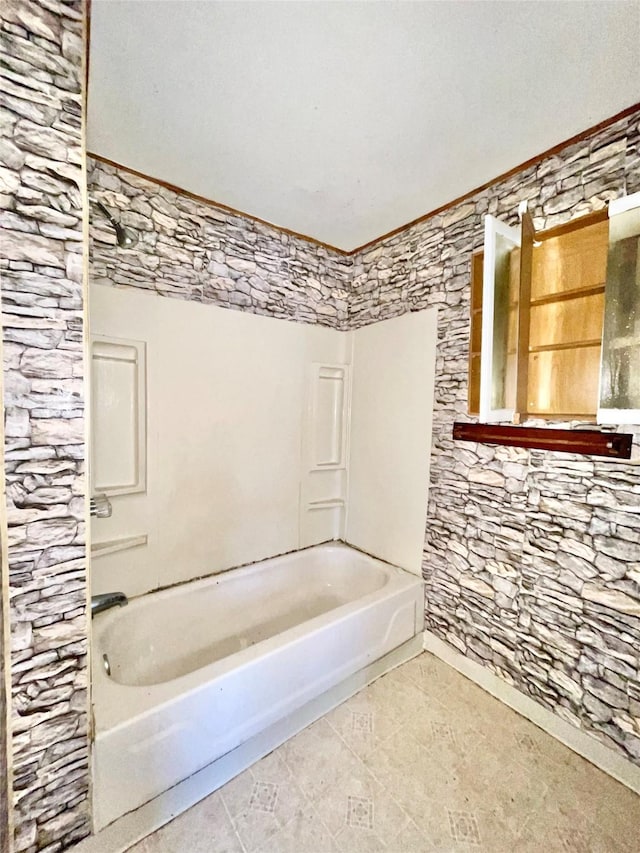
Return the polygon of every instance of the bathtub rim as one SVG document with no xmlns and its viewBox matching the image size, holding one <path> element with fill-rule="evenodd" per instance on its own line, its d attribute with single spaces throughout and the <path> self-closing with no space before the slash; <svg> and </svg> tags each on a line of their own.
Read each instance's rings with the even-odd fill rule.
<svg viewBox="0 0 640 853">
<path fill-rule="evenodd" d="M 99 645 L 99 633 L 92 634 L 92 705 L 95 741 L 127 725 L 133 720 L 152 716 L 160 706 L 167 706 L 181 701 L 182 697 L 206 690 L 210 683 L 234 670 L 247 669 L 257 657 L 267 657 L 274 654 L 285 644 L 295 642 L 305 636 L 317 634 L 330 623 L 341 624 L 354 614 L 375 607 L 380 599 L 400 595 L 412 586 L 421 586 L 424 596 L 424 580 L 416 575 L 344 544 L 331 542 L 328 547 L 355 551 L 371 561 L 380 563 L 387 576 L 385 583 L 379 588 L 302 622 L 244 649 L 169 680 L 148 685 L 123 684 L 108 676 L 102 666 L 102 649 Z M 254 571 L 267 570 L 270 563 L 283 558 L 275 557 L 238 569 L 244 572 L 247 568 Z M 102 614 L 102 629 L 118 619 L 120 613 L 116 611 Z M 323 549 L 328 546 L 323 543 L 290 553 L 294 556 L 312 549 Z M 111 706 L 106 714 L 95 707 L 101 701 L 107 700 Z M 168 590 L 175 590 L 195 582 L 191 581 L 172 586 Z M 215 574 L 198 581 L 203 583 L 219 576 Z M 107 725 L 103 725 L 100 717 L 107 716 Z M 224 573 L 228 576 L 236 570 L 232 569 Z M 115 714 L 112 709 L 117 703 L 118 709 Z M 126 708 L 127 699 L 133 706 Z"/>
<path fill-rule="evenodd" d="M 371 561 L 378 563 L 385 569 L 398 570 L 419 579 L 421 576 L 407 569 L 401 567 L 344 541 L 335 539 L 322 542 L 230 567 L 217 572 L 197 576 L 190 579 L 182 580 L 141 593 L 128 598 L 128 606 L 135 604 L 146 598 L 171 592 L 184 587 L 208 582 L 215 578 L 228 579 L 230 575 L 243 572 L 252 573 L 248 570 L 261 570 L 272 562 L 291 561 L 297 557 L 313 550 L 340 551 L 353 551 Z M 94 617 L 94 621 L 100 619 L 103 626 L 110 616 L 117 615 L 117 609 L 114 613 L 110 611 L 104 611 Z"/>
</svg>

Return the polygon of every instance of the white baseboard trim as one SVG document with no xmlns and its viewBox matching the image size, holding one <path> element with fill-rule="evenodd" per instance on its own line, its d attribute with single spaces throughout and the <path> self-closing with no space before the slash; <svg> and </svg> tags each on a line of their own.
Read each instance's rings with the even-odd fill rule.
<svg viewBox="0 0 640 853">
<path fill-rule="evenodd" d="M 227 754 L 137 809 L 123 816 L 97 833 L 79 842 L 70 849 L 69 853 L 123 853 L 131 846 L 194 805 L 299 732 L 384 674 L 423 652 L 423 637 L 421 633 L 353 675 Z"/>
<path fill-rule="evenodd" d="M 469 659 L 430 632 L 424 631 L 424 648 L 468 678 L 565 745 L 599 768 L 640 795 L 640 768 L 606 746 L 584 731 L 576 728 L 539 704 L 479 664 Z"/>
</svg>

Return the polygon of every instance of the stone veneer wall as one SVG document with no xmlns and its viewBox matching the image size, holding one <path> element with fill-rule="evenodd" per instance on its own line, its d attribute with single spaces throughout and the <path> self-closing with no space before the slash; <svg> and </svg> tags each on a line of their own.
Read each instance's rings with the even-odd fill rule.
<svg viewBox="0 0 640 853">
<path fill-rule="evenodd" d="M 2 563 L 1 544 L 0 540 L 0 851 L 7 851 L 9 844 L 9 785 L 7 761 L 7 712 L 5 678 L 6 678 L 4 628 L 6 621 L 5 611 L 7 603 L 5 599 L 4 578 L 4 567 Z"/>
<path fill-rule="evenodd" d="M 3 103 L 0 131 L 0 181 L 5 429 L 5 472 L 7 497 L 11 640 L 13 800 L 16 852 L 44 850 L 55 853 L 90 831 L 87 679 L 86 656 L 87 651 L 83 383 L 83 150 L 82 146 L 83 6 L 80 0 L 5 0 L 0 7 Z"/>
<path fill-rule="evenodd" d="M 101 201 L 125 225 L 136 229 L 140 238 L 135 248 L 123 250 L 117 246 L 113 229 L 100 212 L 91 206 L 90 273 L 91 282 L 151 290 L 163 295 L 281 318 L 346 329 L 351 259 L 331 250 L 212 205 L 204 203 L 99 160 L 89 161 L 88 186 L 91 200 Z"/>
<path fill-rule="evenodd" d="M 405 312 L 436 306 L 439 311 L 430 495 L 423 567 L 426 584 L 426 625 L 430 631 L 576 726 L 580 727 L 640 765 L 640 467 L 586 457 L 451 441 L 453 420 L 466 420 L 471 252 L 483 246 L 483 214 L 490 213 L 516 224 L 518 201 L 528 199 L 538 229 L 555 225 L 602 206 L 609 199 L 640 190 L 640 116 L 639 112 L 586 139 L 355 256 L 348 325 L 356 327 Z"/>
</svg>

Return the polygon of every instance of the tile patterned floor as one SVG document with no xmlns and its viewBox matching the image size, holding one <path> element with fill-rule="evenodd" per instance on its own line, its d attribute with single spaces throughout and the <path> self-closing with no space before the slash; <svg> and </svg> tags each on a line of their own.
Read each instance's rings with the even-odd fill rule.
<svg viewBox="0 0 640 853">
<path fill-rule="evenodd" d="M 130 849 L 135 853 L 423 853 L 640 853 L 640 798 L 541 731 L 427 652 L 378 680 L 163 828 Z"/>
</svg>

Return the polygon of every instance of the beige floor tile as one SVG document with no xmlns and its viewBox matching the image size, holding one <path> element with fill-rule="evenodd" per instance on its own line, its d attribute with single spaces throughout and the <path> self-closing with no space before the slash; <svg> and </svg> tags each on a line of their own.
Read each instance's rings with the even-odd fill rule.
<svg viewBox="0 0 640 853">
<path fill-rule="evenodd" d="M 405 664 L 402 669 L 407 678 L 431 698 L 438 699 L 448 712 L 454 714 L 458 720 L 479 730 L 486 726 L 491 729 L 508 724 L 517 713 L 496 699 L 490 694 L 430 653 L 425 653 Z"/>
<path fill-rule="evenodd" d="M 425 777 L 432 777 L 434 765 L 431 755 L 406 731 L 398 731 L 363 758 L 366 767 L 387 790 L 393 791 L 400 804 L 414 796 L 412 789 L 418 793 L 425 785 Z"/>
<path fill-rule="evenodd" d="M 240 853 L 244 853 L 243 847 L 235 831 L 224 807 L 220 793 L 216 792 L 211 795 L 130 849 L 129 853 Z"/>
<path fill-rule="evenodd" d="M 402 675 L 400 670 L 394 670 L 377 681 L 367 689 L 368 695 L 373 704 L 399 724 L 405 724 L 420 713 L 429 713 L 435 697 L 426 695 L 414 682 Z"/>
<path fill-rule="evenodd" d="M 462 759 L 477 750 L 487 748 L 486 740 L 482 731 L 472 724 L 468 715 L 457 714 L 434 699 L 429 709 L 407 722 L 405 729 L 420 744 L 433 755 L 443 762 L 454 762 Z"/>
<path fill-rule="evenodd" d="M 355 753 L 361 757 L 367 754 L 379 744 L 400 728 L 402 724 L 388 707 L 389 701 L 386 697 L 382 700 L 371 688 L 367 688 L 328 714 L 325 719 Z"/>
<path fill-rule="evenodd" d="M 427 748 L 406 732 L 393 736 L 366 759 L 366 764 L 414 821 L 428 843 L 438 850 L 463 850 L 468 847 L 483 848 L 490 850 L 509 849 L 531 809 L 538 805 L 547 789 L 530 783 L 522 768 L 506 766 L 497 756 L 480 749 L 456 750 L 448 743 L 446 749 Z"/>
<path fill-rule="evenodd" d="M 599 770 L 525 718 L 508 708 L 510 717 L 499 726 L 492 726 L 485 724 L 483 728 L 487 739 L 487 748 L 502 756 L 503 761 L 526 768 L 529 774 L 534 770 L 536 776 L 550 784 L 553 777 L 558 774 L 560 768 L 565 768 L 569 765 L 581 766 L 591 778 L 593 773 L 600 774 Z"/>
<path fill-rule="evenodd" d="M 410 820 L 397 836 L 389 840 L 387 849 L 389 853 L 432 853 L 436 848 L 428 841 L 424 835 L 418 828 L 414 821 Z"/>
<path fill-rule="evenodd" d="M 382 685 L 388 685 L 396 683 L 403 682 L 408 680 L 405 670 L 406 664 L 402 664 L 392 669 L 379 678 L 370 686 L 375 687 L 379 687 Z M 422 657 L 421 653 L 418 657 Z"/>
<path fill-rule="evenodd" d="M 565 760 L 551 768 L 547 776 L 549 783 L 549 791 L 546 801 L 553 814 L 559 814 L 563 820 L 568 820 L 578 827 L 584 818 L 594 826 L 593 835 L 601 832 L 604 836 L 614 838 L 620 850 L 628 850 L 632 853 L 640 852 L 640 797 L 571 751 L 566 750 Z"/>
<path fill-rule="evenodd" d="M 327 790 L 314 801 L 314 805 L 324 824 L 343 847 L 345 837 L 356 839 L 360 837 L 369 839 L 369 845 L 374 849 L 376 845 L 375 838 L 383 847 L 389 838 L 395 837 L 409 823 L 409 817 L 395 801 L 388 791 L 376 780 L 363 764 L 358 767 L 350 766 L 347 770 L 339 775 L 335 785 Z M 341 843 L 337 836 L 344 838 Z"/>
<path fill-rule="evenodd" d="M 640 798 L 431 655 L 423 654 L 375 682 L 183 815 L 133 848 L 132 853 L 410 853 L 640 853 Z"/>
<path fill-rule="evenodd" d="M 280 748 L 283 759 L 307 798 L 312 802 L 326 790 L 335 784 L 339 774 L 344 773 L 349 767 L 358 768 L 359 760 L 333 728 L 325 720 L 321 719 L 286 743 Z"/>
<path fill-rule="evenodd" d="M 439 668 L 440 660 L 428 652 L 424 652 L 404 664 L 399 669 L 404 677 L 420 684 L 427 683 L 437 677 L 442 678 Z"/>
<path fill-rule="evenodd" d="M 360 827 L 344 826 L 335 837 L 335 841 L 339 850 L 343 853 L 381 853 L 388 849 L 382 840 L 373 832 Z"/>
<path fill-rule="evenodd" d="M 252 853 L 261 847 L 290 821 L 304 812 L 308 804 L 306 799 L 279 753 L 274 752 L 260 761 L 221 789 L 221 795 L 233 823 L 234 828 L 248 853 Z"/>
<path fill-rule="evenodd" d="M 493 853 L 510 853 L 517 836 L 516 832 L 491 808 L 474 808 L 461 803 L 431 801 L 423 801 L 421 810 L 416 816 L 415 821 L 418 828 L 435 850 L 456 853 L 469 850 L 486 851 Z"/>
<path fill-rule="evenodd" d="M 324 825 L 313 807 L 309 806 L 303 813 L 292 820 L 267 842 L 264 846 L 260 848 L 259 853 L 341 853 L 340 849 Z"/>
<path fill-rule="evenodd" d="M 640 848 L 638 828 L 631 847 L 618 833 L 610 834 L 579 807 L 573 810 L 559 809 L 553 798 L 549 797 L 525 822 L 513 847 L 514 853 L 556 853 L 632 853 L 636 853 Z"/>
<path fill-rule="evenodd" d="M 493 807 L 500 819 L 509 826 L 514 836 L 518 835 L 524 822 L 530 814 L 540 808 L 548 790 L 545 784 L 533 774 L 528 773 L 525 768 L 514 768 L 507 766 L 505 772 L 494 777 L 491 786 L 484 794 L 485 803 L 488 797 L 493 798 Z"/>
</svg>

